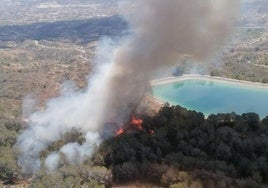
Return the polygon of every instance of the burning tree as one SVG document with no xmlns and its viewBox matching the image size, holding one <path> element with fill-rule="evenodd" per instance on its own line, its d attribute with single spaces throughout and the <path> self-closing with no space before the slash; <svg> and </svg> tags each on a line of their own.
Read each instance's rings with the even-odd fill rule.
<svg viewBox="0 0 268 188">
<path fill-rule="evenodd" d="M 116 136 L 119 136 L 123 134 L 126 134 L 134 132 L 147 132 L 148 134 L 152 134 L 155 132 L 151 129 L 144 128 L 142 124 L 143 124 L 143 120 L 139 118 L 138 118 L 133 114 L 132 113 L 130 121 L 125 125 L 119 128 L 115 133 Z"/>
</svg>

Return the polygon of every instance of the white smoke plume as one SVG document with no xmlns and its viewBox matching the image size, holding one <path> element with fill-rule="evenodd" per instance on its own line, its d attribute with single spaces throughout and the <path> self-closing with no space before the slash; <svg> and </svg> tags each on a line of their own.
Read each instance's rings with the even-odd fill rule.
<svg viewBox="0 0 268 188">
<path fill-rule="evenodd" d="M 105 122 L 111 121 L 122 123 L 130 114 L 143 96 L 153 73 L 163 67 L 175 64 L 178 60 L 186 55 L 198 60 L 204 61 L 212 55 L 215 50 L 224 40 L 231 31 L 238 9 L 239 0 L 204 0 L 200 1 L 192 0 L 137 0 L 133 1 L 128 1 L 121 6 L 123 14 L 129 24 L 130 30 L 130 34 L 120 41 L 119 47 L 114 47 L 110 41 L 108 45 L 101 45 L 99 49 L 100 56 L 97 59 L 99 65 L 98 70 L 89 81 L 88 89 L 83 92 L 71 92 L 63 93 L 60 97 L 53 99 L 48 102 L 45 110 L 32 114 L 29 119 L 30 121 L 28 128 L 19 136 L 17 145 L 20 150 L 19 162 L 22 166 L 23 172 L 29 174 L 33 173 L 40 168 L 40 152 L 45 149 L 52 142 L 60 139 L 63 134 L 73 128 L 78 129 L 86 135 L 86 142 L 80 146 L 78 143 L 70 143 L 62 147 L 60 151 L 56 151 L 50 154 L 45 161 L 45 164 L 50 171 L 56 169 L 60 161 L 60 154 L 63 153 L 72 165 L 82 161 L 90 155 L 94 145 L 98 145 L 100 141 L 99 133 L 102 129 Z"/>
</svg>

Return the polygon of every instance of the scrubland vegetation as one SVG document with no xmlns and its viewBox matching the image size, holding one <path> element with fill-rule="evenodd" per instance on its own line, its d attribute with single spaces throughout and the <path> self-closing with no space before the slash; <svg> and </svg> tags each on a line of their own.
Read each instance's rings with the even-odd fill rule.
<svg viewBox="0 0 268 188">
<path fill-rule="evenodd" d="M 94 66 L 95 47 L 98 39 L 104 36 L 116 37 L 123 34 L 127 26 L 125 22 L 116 15 L 116 0 L 95 0 L 79 1 L 77 5 L 73 5 L 73 1 L 58 0 L 45 3 L 41 0 L 30 1 L 24 4 L 17 0 L 12 1 L 8 0 L 2 2 L 6 6 L 0 6 L 1 13 L 0 34 L 0 187 L 108 187 L 120 185 L 132 185 L 134 181 L 150 186 L 158 186 L 176 188 L 188 187 L 195 188 L 222 188 L 226 187 L 257 188 L 268 187 L 268 116 L 261 121 L 256 113 L 238 115 L 234 113 L 211 115 L 205 119 L 203 114 L 193 111 L 189 111 L 178 106 L 165 106 L 153 116 L 141 115 L 144 128 L 155 130 L 153 135 L 141 132 L 113 137 L 103 142 L 100 146 L 95 148 L 94 155 L 82 164 L 74 166 L 68 163 L 64 155 L 61 156 L 61 164 L 58 170 L 48 173 L 45 167 L 31 177 L 24 177 L 17 162 L 18 151 L 15 145 L 17 137 L 24 129 L 26 125 L 22 120 L 23 110 L 23 101 L 28 94 L 39 102 L 34 108 L 43 107 L 46 100 L 59 94 L 60 85 L 67 80 L 73 80 L 81 90 L 87 86 L 87 76 Z M 213 64 L 205 63 L 195 69 L 206 74 L 256 82 L 268 83 L 268 49 L 267 8 L 265 0 L 259 1 L 249 1 L 245 6 L 254 8 L 244 15 L 240 26 L 235 33 L 234 41 L 225 48 L 222 56 L 216 59 Z M 48 148 L 41 153 L 42 160 L 52 151 L 57 151 L 66 143 L 75 141 L 81 144 L 85 138 L 77 129 L 63 135 L 61 139 L 50 144 Z M 184 63 L 174 71 L 176 76 L 186 73 L 192 73 L 192 69 L 195 65 Z M 85 2 L 89 4 L 93 2 L 95 6 L 84 6 Z M 163 76 L 171 76 L 168 70 Z M 96 13 L 94 7 L 99 8 Z M 260 13 L 256 14 L 258 8 Z"/>
<path fill-rule="evenodd" d="M 154 117 L 143 115 L 143 128 L 155 130 L 153 135 L 143 132 L 138 132 L 110 138 L 97 147 L 93 156 L 80 165 L 71 166 L 62 154 L 61 159 L 61 165 L 57 171 L 49 173 L 43 168 L 30 179 L 29 186 L 33 187 L 108 187 L 123 183 L 127 184 L 136 181 L 146 182 L 154 185 L 168 187 L 242 187 L 259 187 L 267 187 L 268 183 L 268 117 L 260 120 L 258 114 L 252 113 L 238 115 L 234 113 L 211 115 L 206 119 L 202 113 L 187 110 L 179 106 L 173 106 L 165 105 Z M 15 123 L 4 123 L 4 129 L 1 133 L 1 151 L 7 151 L 0 154 L 0 178 L 3 183 L 15 183 L 22 178 L 16 163 L 16 150 L 14 146 L 17 134 L 21 130 L 20 125 Z M 47 150 L 41 153 L 42 159 L 50 152 L 59 149 L 64 143 L 76 141 L 83 144 L 84 139 L 77 129 L 63 135 L 61 140 L 51 143 Z"/>
</svg>

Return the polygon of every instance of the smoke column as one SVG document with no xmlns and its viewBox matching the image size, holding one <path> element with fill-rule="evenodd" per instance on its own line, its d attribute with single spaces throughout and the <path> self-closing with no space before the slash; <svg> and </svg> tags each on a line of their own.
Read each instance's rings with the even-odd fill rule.
<svg viewBox="0 0 268 188">
<path fill-rule="evenodd" d="M 114 61 L 108 85 L 109 97 L 107 104 L 108 113 L 113 109 L 113 115 L 117 117 L 124 112 L 128 112 L 130 104 L 136 104 L 144 93 L 144 90 L 153 72 L 161 67 L 171 65 L 175 63 L 184 55 L 188 55 L 199 60 L 206 60 L 215 50 L 231 30 L 234 17 L 237 11 L 237 2 L 232 0 L 204 0 L 200 1 L 192 0 L 139 0 L 134 3 L 132 12 L 126 16 L 130 24 L 133 35 L 128 38 L 124 42 L 115 52 Z"/>
<path fill-rule="evenodd" d="M 63 134 L 73 128 L 77 128 L 86 135 L 86 142 L 80 146 L 78 143 L 70 143 L 62 147 L 60 151 L 56 151 L 50 154 L 45 161 L 44 165 L 50 170 L 56 169 L 60 161 L 60 153 L 64 154 L 71 164 L 81 162 L 85 159 L 90 156 L 94 146 L 101 142 L 99 134 L 102 130 L 104 123 L 108 121 L 114 121 L 119 124 L 123 122 L 127 119 L 132 111 L 143 96 L 147 87 L 152 74 L 157 70 L 163 67 L 173 65 L 186 55 L 198 60 L 204 61 L 208 59 L 229 34 L 232 28 L 238 9 L 239 2 L 235 0 L 204 0 L 200 1 L 192 0 L 136 0 L 121 4 L 122 14 L 129 24 L 129 35 L 124 37 L 120 42 L 119 48 L 114 46 L 112 41 L 106 40 L 99 47 L 97 61 L 99 66 L 96 72 L 89 81 L 88 87 L 85 92 L 75 92 L 73 91 L 63 92 L 61 96 L 49 101 L 44 111 L 34 113 L 29 117 L 30 122 L 28 128 L 22 133 L 18 139 L 17 145 L 20 150 L 19 164 L 21 165 L 24 173 L 29 174 L 33 173 L 40 168 L 41 164 L 39 157 L 41 151 L 47 148 L 50 143 L 60 139 Z"/>
</svg>

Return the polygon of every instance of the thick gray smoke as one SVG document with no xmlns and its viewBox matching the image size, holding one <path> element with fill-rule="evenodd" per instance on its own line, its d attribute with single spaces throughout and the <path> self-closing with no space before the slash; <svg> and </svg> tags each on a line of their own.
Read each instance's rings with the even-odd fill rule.
<svg viewBox="0 0 268 188">
<path fill-rule="evenodd" d="M 234 20 L 237 13 L 238 1 L 230 0 L 204 0 L 200 1 L 192 0 L 139 0 L 134 2 L 132 11 L 126 15 L 131 27 L 131 32 L 133 35 L 126 39 L 122 45 L 115 51 L 114 62 L 110 76 L 108 87 L 109 94 L 107 104 L 107 109 L 112 118 L 120 118 L 119 114 L 125 115 L 126 112 L 130 113 L 133 107 L 142 97 L 153 72 L 162 67 L 175 64 L 181 58 L 186 55 L 198 60 L 205 60 L 210 57 L 218 46 L 221 44 L 232 29 Z M 130 12 L 128 8 L 126 12 Z"/>
<path fill-rule="evenodd" d="M 87 92 L 68 92 L 57 98 L 49 101 L 45 110 L 32 114 L 29 119 L 30 121 L 29 126 L 19 138 L 17 144 L 20 149 L 20 156 L 19 161 L 25 173 L 33 173 L 42 165 L 39 159 L 40 152 L 45 149 L 50 143 L 59 139 L 66 132 L 74 128 L 81 130 L 86 136 L 86 142 L 80 146 L 78 143 L 70 143 L 62 147 L 60 151 L 56 151 L 50 154 L 45 161 L 44 165 L 50 170 L 54 170 L 59 165 L 60 159 L 60 154 L 64 154 L 71 164 L 74 164 L 82 161 L 90 155 L 94 146 L 100 142 L 99 133 L 102 129 L 105 122 L 110 121 L 121 123 L 127 118 L 143 96 L 152 74 L 157 70 L 163 67 L 172 65 L 179 61 L 179 59 L 186 55 L 199 60 L 205 60 L 210 57 L 230 32 L 237 12 L 238 0 L 204 0 L 200 1 L 194 0 L 136 0 L 132 2 L 125 3 L 121 7 L 130 26 L 130 35 L 124 38 L 120 43 L 119 47 L 114 47 L 109 44 L 100 46 L 98 62 L 100 66 L 98 71 L 89 81 Z"/>
</svg>

